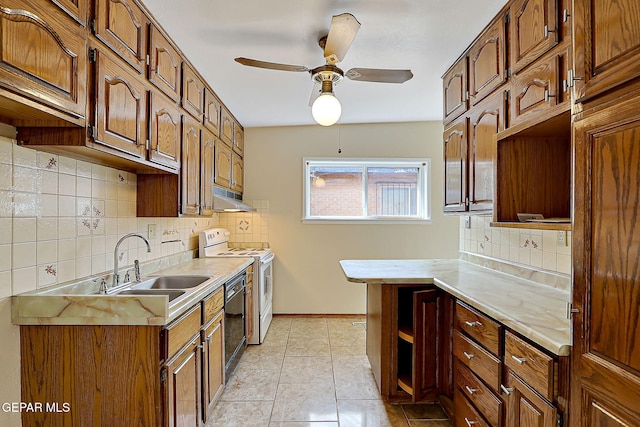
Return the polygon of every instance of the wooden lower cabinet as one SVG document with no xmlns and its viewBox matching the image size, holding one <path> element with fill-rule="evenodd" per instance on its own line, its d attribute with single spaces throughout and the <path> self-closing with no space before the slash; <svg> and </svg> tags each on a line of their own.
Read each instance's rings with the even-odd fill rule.
<svg viewBox="0 0 640 427">
<path fill-rule="evenodd" d="M 437 355 L 447 342 L 441 316 L 443 301 L 443 293 L 433 286 L 394 284 L 367 284 L 367 354 L 381 394 L 388 402 L 416 402 L 437 401 L 441 388 L 443 372 L 439 369 L 440 359 Z"/>
<path fill-rule="evenodd" d="M 510 371 L 506 375 L 505 387 L 508 392 L 507 401 L 507 427 L 557 427 L 557 409 L 550 403 L 541 397 L 526 384 Z"/>
<path fill-rule="evenodd" d="M 203 350 L 202 379 L 203 413 L 202 411 L 203 422 L 208 420 L 207 414 L 213 409 L 224 389 L 225 382 L 224 345 L 224 314 L 221 310 L 211 322 L 204 326 L 202 331 L 204 348 Z"/>
<path fill-rule="evenodd" d="M 165 407 L 168 419 L 167 425 L 171 427 L 187 427 L 200 426 L 200 401 L 200 366 L 201 362 L 200 358 L 201 350 L 199 333 L 189 341 L 185 347 L 168 362 L 164 368 L 167 373 L 161 375 L 163 382 L 166 382 Z"/>
</svg>

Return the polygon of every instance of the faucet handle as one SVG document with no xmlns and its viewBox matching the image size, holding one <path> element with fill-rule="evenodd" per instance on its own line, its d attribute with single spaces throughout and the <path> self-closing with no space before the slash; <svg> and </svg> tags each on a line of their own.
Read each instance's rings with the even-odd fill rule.
<svg viewBox="0 0 640 427">
<path fill-rule="evenodd" d="M 134 267 L 135 281 L 140 283 L 141 279 L 140 264 L 138 259 L 135 259 L 134 262 Z"/>
<path fill-rule="evenodd" d="M 101 294 L 106 294 L 108 289 L 107 282 L 104 277 L 98 277 L 93 279 L 93 282 L 99 282 L 100 286 L 99 291 Z"/>
</svg>

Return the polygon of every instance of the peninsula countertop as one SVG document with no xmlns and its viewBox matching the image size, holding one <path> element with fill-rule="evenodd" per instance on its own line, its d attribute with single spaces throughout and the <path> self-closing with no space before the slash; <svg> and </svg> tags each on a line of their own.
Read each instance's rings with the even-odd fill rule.
<svg viewBox="0 0 640 427">
<path fill-rule="evenodd" d="M 570 321 L 566 315 L 570 295 L 567 291 L 534 281 L 484 267 L 467 261 L 455 260 L 345 260 L 339 261 L 349 282 L 375 284 L 433 284 L 457 298 L 465 302 L 555 354 L 561 356 L 569 356 L 571 348 L 571 336 Z"/>
<path fill-rule="evenodd" d="M 79 283 L 69 283 L 12 296 L 12 320 L 14 324 L 25 325 L 164 325 L 168 324 L 203 298 L 213 292 L 229 280 L 244 270 L 253 263 L 253 258 L 234 257 L 232 258 L 197 258 L 151 273 L 152 276 L 171 275 L 201 275 L 213 278 L 191 292 L 184 298 L 177 299 L 169 303 L 167 295 L 127 295 L 111 294 L 103 295 L 98 293 L 98 284 L 89 280 Z"/>
</svg>

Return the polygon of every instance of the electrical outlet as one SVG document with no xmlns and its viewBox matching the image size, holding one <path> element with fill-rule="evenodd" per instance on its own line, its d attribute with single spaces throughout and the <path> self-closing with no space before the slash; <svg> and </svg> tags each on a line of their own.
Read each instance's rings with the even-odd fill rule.
<svg viewBox="0 0 640 427">
<path fill-rule="evenodd" d="M 558 245 L 566 246 L 568 245 L 567 232 L 565 231 L 558 231 Z"/>
<path fill-rule="evenodd" d="M 466 229 L 470 229 L 471 227 L 471 217 L 469 216 L 465 216 L 464 223 Z"/>
<path fill-rule="evenodd" d="M 149 240 L 156 239 L 156 224 L 149 224 L 148 227 L 148 238 Z"/>
</svg>

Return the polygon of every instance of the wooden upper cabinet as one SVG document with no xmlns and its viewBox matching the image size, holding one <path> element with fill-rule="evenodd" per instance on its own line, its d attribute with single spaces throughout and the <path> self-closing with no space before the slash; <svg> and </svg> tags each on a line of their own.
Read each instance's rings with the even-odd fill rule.
<svg viewBox="0 0 640 427">
<path fill-rule="evenodd" d="M 234 130 L 233 128 L 234 122 L 233 118 L 227 109 L 223 105 L 221 113 L 221 126 L 220 137 L 229 147 L 233 147 Z"/>
<path fill-rule="evenodd" d="M 447 123 L 458 117 L 468 109 L 467 70 L 467 57 L 465 56 L 458 60 L 447 72 L 443 77 L 444 113 L 443 121 Z"/>
<path fill-rule="evenodd" d="M 202 120 L 204 101 L 204 84 L 193 69 L 185 63 L 183 63 L 182 80 L 182 107 L 200 121 Z"/>
<path fill-rule="evenodd" d="M 640 3 L 636 0 L 584 0 L 574 2 L 574 40 L 576 77 L 582 79 L 575 82 L 576 96 L 580 102 L 584 98 L 592 97 L 610 89 L 640 76 L 640 18 Z"/>
<path fill-rule="evenodd" d="M 189 116 L 183 115 L 182 147 L 181 180 L 182 185 L 181 200 L 181 213 L 195 215 L 199 214 L 200 204 L 200 156 L 201 152 L 200 143 L 200 123 Z"/>
<path fill-rule="evenodd" d="M 180 55 L 177 50 L 171 43 L 155 25 L 150 25 L 149 50 L 149 60 L 148 79 L 168 96 L 176 102 L 180 100 L 180 76 L 182 60 Z"/>
<path fill-rule="evenodd" d="M 510 8 L 510 68 L 513 73 L 517 72 L 541 56 L 558 43 L 558 23 L 557 0 L 514 0 Z"/>
<path fill-rule="evenodd" d="M 231 190 L 241 193 L 243 192 L 243 184 L 244 166 L 243 159 L 239 155 L 232 151 L 232 173 Z"/>
<path fill-rule="evenodd" d="M 561 59 L 567 57 L 564 55 L 548 55 L 544 58 L 539 60 L 523 71 L 512 76 L 511 83 L 509 126 L 512 126 L 525 121 L 535 121 L 535 116 L 543 114 L 562 102 L 563 96 L 560 85 L 560 67 Z"/>
<path fill-rule="evenodd" d="M 230 189 L 232 177 L 231 175 L 232 163 L 232 151 L 230 147 L 225 144 L 220 140 L 216 140 L 215 147 L 215 183 L 220 186 Z"/>
<path fill-rule="evenodd" d="M 201 206 L 200 215 L 213 215 L 213 190 L 215 179 L 215 146 L 216 138 L 212 133 L 207 130 L 203 129 L 201 135 L 201 190 L 200 194 L 201 202 Z"/>
<path fill-rule="evenodd" d="M 495 135 L 504 129 L 505 119 L 505 91 L 499 91 L 487 98 L 471 111 L 469 122 L 469 150 L 468 154 L 469 176 L 468 183 L 469 211 L 491 210 L 493 206 L 494 190 L 494 165 L 496 149 L 494 139 Z"/>
<path fill-rule="evenodd" d="M 150 115 L 149 119 L 150 133 L 149 160 L 153 162 L 165 165 L 176 169 L 180 169 L 181 125 L 181 114 L 179 109 L 176 104 L 166 99 L 160 94 L 151 92 L 150 97 Z"/>
<path fill-rule="evenodd" d="M 506 56 L 505 41 L 505 20 L 503 16 L 490 26 L 471 47 L 468 54 L 469 68 L 469 93 L 471 105 L 475 105 L 495 89 L 506 81 L 506 72 L 505 60 Z"/>
<path fill-rule="evenodd" d="M 466 211 L 467 153 L 468 138 L 467 125 L 467 118 L 463 117 L 448 126 L 443 135 L 444 147 L 444 181 L 445 185 L 444 194 L 444 205 L 443 209 L 445 212 Z"/>
<path fill-rule="evenodd" d="M 86 30 L 70 19 L 60 8 L 49 2 L 36 6 L 30 2 L 17 0 L 0 0 L 0 7 L 0 82 L 0 86 L 69 114 L 76 119 L 85 117 L 87 100 L 86 91 L 87 73 Z"/>
<path fill-rule="evenodd" d="M 145 85 L 131 68 L 104 52 L 94 49 L 96 59 L 94 72 L 96 89 L 94 121 L 94 141 L 138 157 L 145 158 L 147 134 L 147 90 Z"/>
<path fill-rule="evenodd" d="M 95 4 L 93 30 L 96 37 L 102 41 L 137 70 L 140 74 L 144 74 L 146 67 L 148 18 L 133 0 L 95 0 Z"/>
<path fill-rule="evenodd" d="M 54 4 L 83 26 L 85 26 L 87 18 L 87 6 L 88 0 L 49 0 Z"/>
<path fill-rule="evenodd" d="M 219 136 L 220 134 L 220 126 L 222 103 L 209 88 L 205 87 L 204 102 L 204 117 L 203 122 L 205 127 L 211 131 L 214 135 Z"/>
<path fill-rule="evenodd" d="M 243 156 L 244 146 L 244 130 L 240 124 L 236 120 L 233 125 L 234 133 L 233 144 L 233 148 L 239 155 Z"/>
</svg>

